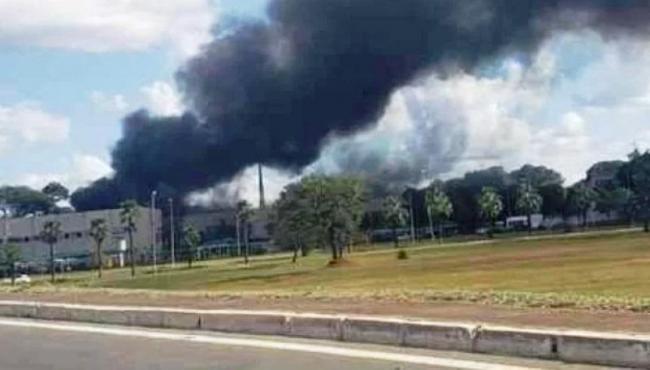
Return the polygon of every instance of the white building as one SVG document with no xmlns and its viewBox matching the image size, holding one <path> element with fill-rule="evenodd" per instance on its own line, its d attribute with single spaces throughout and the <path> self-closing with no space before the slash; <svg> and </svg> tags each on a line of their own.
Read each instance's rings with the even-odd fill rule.
<svg viewBox="0 0 650 370">
<path fill-rule="evenodd" d="M 49 221 L 58 221 L 61 225 L 61 232 L 59 240 L 55 245 L 55 258 L 61 258 L 77 257 L 82 258 L 91 256 L 96 248 L 94 240 L 89 234 L 91 222 L 95 219 L 103 219 L 107 222 L 108 236 L 103 245 L 104 254 L 117 256 L 120 252 L 120 246 L 124 246 L 128 238 L 120 219 L 120 209 L 105 210 L 37 216 L 4 219 L 0 221 L 0 233 L 2 239 L 18 246 L 21 252 L 21 260 L 25 262 L 44 262 L 49 260 L 49 246 L 41 240 L 40 235 L 44 224 Z M 157 250 L 161 250 L 161 223 L 162 215 L 160 209 L 152 213 L 149 208 L 137 207 L 139 215 L 136 219 L 136 230 L 133 235 L 134 245 L 137 252 L 138 260 L 148 260 L 152 253 L 152 219 L 156 237 Z"/>
</svg>

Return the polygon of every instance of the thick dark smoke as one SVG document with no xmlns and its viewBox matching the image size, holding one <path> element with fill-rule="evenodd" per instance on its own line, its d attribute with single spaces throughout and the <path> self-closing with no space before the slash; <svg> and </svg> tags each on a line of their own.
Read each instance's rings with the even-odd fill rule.
<svg viewBox="0 0 650 370">
<path fill-rule="evenodd" d="M 215 31 L 215 39 L 176 73 L 178 83 L 192 112 L 180 117 L 158 118 L 139 111 L 124 119 L 124 135 L 113 151 L 113 165 L 118 183 L 129 195 L 145 198 L 150 189 L 163 185 L 183 194 L 228 180 L 245 167 L 257 163 L 289 169 L 300 169 L 316 160 L 324 143 L 333 136 L 344 136 L 367 128 L 379 119 L 393 91 L 434 70 L 442 76 L 461 70 L 470 72 L 482 61 L 510 52 L 529 53 L 551 32 L 558 28 L 591 27 L 613 35 L 647 32 L 650 2 L 630 0 L 277 0 L 270 0 L 267 20 L 241 22 L 234 27 Z"/>
</svg>

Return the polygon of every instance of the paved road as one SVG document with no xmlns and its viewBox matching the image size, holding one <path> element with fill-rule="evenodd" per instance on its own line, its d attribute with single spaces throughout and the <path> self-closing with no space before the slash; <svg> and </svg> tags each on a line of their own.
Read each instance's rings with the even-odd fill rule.
<svg viewBox="0 0 650 370">
<path fill-rule="evenodd" d="M 78 370 L 138 369 L 175 370 L 183 369 L 264 370 L 306 369 L 315 370 L 355 370 L 486 369 L 516 370 L 533 369 L 598 369 L 594 367 L 569 365 L 552 362 L 513 359 L 500 357 L 404 349 L 370 345 L 358 345 L 268 337 L 239 336 L 216 333 L 157 330 L 29 320 L 0 319 L 0 369 L 23 370 L 51 370 L 55 369 Z"/>
</svg>

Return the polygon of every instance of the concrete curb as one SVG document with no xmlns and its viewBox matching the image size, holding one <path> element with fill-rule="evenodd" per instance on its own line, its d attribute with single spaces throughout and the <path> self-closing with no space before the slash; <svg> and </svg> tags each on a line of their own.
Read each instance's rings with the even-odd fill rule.
<svg viewBox="0 0 650 370">
<path fill-rule="evenodd" d="M 271 311 L 219 310 L 199 310 L 149 307 L 103 306 L 15 301 L 0 301 L 0 316 L 10 317 L 162 328 L 193 330 L 205 330 L 263 335 L 273 335 L 388 345 L 548 359 L 600 365 L 650 368 L 650 336 L 576 331 L 526 329 L 462 323 L 439 322 L 366 316 L 309 314 Z"/>
</svg>

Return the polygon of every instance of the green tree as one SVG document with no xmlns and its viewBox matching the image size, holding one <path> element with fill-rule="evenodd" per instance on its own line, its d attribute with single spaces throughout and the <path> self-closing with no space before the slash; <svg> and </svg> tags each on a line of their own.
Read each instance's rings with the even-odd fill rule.
<svg viewBox="0 0 650 370">
<path fill-rule="evenodd" d="M 440 187 L 436 186 L 426 191 L 425 200 L 432 241 L 435 239 L 434 228 L 434 219 L 438 227 L 439 241 L 442 242 L 443 234 L 442 227 L 442 223 L 450 218 L 453 212 L 453 206 L 448 196 L 444 193 Z"/>
<path fill-rule="evenodd" d="M 54 204 L 48 196 L 39 191 L 37 191 L 25 186 L 5 186 L 0 189 L 0 196 L 7 205 L 9 205 L 12 210 L 13 215 L 17 217 L 22 217 L 39 212 L 48 213 L 54 206 Z"/>
<path fill-rule="evenodd" d="M 243 237 L 244 245 L 243 251 L 244 259 L 244 263 L 247 264 L 249 263 L 249 226 L 250 219 L 253 213 L 250 205 L 247 201 L 243 200 L 237 203 L 236 210 L 236 217 L 237 239 L 238 248 L 241 253 L 242 249 L 241 244 L 241 240 Z"/>
<path fill-rule="evenodd" d="M 133 234 L 137 229 L 136 222 L 139 215 L 138 205 L 135 200 L 128 200 L 121 203 L 120 220 L 123 227 L 128 237 L 128 244 L 130 261 L 131 275 L 132 279 L 135 275 L 135 248 L 133 240 Z"/>
<path fill-rule="evenodd" d="M 48 221 L 43 224 L 43 227 L 40 236 L 41 240 L 49 246 L 49 258 L 51 277 L 51 282 L 54 283 L 55 281 L 55 246 L 58 241 L 60 237 L 61 231 L 61 223 L 57 221 Z"/>
<path fill-rule="evenodd" d="M 510 176 L 515 184 L 519 184 L 526 183 L 537 189 L 545 186 L 554 185 L 563 185 L 564 180 L 561 174 L 554 170 L 543 166 L 535 166 L 527 164 L 518 169 L 510 172 Z"/>
<path fill-rule="evenodd" d="M 16 263 L 20 261 L 21 257 L 21 252 L 20 248 L 16 245 L 12 244 L 5 244 L 2 249 L 2 253 L 0 256 L 0 262 L 8 268 L 12 285 L 15 285 L 16 271 Z"/>
<path fill-rule="evenodd" d="M 89 233 L 95 242 L 96 250 L 95 252 L 98 270 L 98 276 L 101 280 L 102 276 L 103 265 L 102 256 L 103 252 L 102 249 L 102 245 L 106 238 L 108 233 L 108 229 L 107 224 L 105 219 L 102 218 L 92 219 Z"/>
<path fill-rule="evenodd" d="M 192 226 L 188 225 L 183 228 L 183 242 L 185 251 L 187 256 L 188 268 L 192 269 L 192 264 L 194 260 L 196 255 L 197 249 L 201 242 L 201 237 L 198 231 Z"/>
<path fill-rule="evenodd" d="M 60 201 L 65 200 L 69 198 L 69 191 L 66 187 L 61 184 L 57 182 L 50 182 L 40 191 L 48 197 L 49 197 L 52 203 L 55 204 Z"/>
<path fill-rule="evenodd" d="M 597 198 L 597 195 L 595 191 L 581 182 L 576 184 L 569 189 L 567 200 L 570 213 L 579 215 L 582 219 L 583 228 L 587 226 L 587 219 L 588 213 L 592 208 Z"/>
<path fill-rule="evenodd" d="M 311 208 L 300 184 L 290 184 L 284 189 L 279 198 L 274 204 L 273 209 L 273 229 L 272 234 L 275 243 L 279 245 L 290 246 L 293 253 L 292 262 L 296 263 L 299 251 L 305 257 L 308 252 L 308 245 L 311 239 L 309 235 L 318 231 L 313 229 Z"/>
<path fill-rule="evenodd" d="M 350 243 L 353 232 L 358 229 L 363 215 L 364 205 L 364 191 L 363 184 L 358 179 L 346 177 L 309 176 L 300 181 L 308 204 L 313 212 L 310 220 L 311 224 L 310 229 L 314 230 L 318 238 L 322 238 L 330 246 L 332 254 L 332 261 L 342 260 L 344 247 Z"/>
<path fill-rule="evenodd" d="M 489 238 L 493 237 L 496 220 L 499 216 L 503 210 L 503 203 L 501 197 L 493 188 L 489 187 L 484 187 L 481 192 L 480 196 L 478 198 L 478 203 L 481 217 L 487 220 L 490 224 L 490 228 L 488 234 Z"/>
<path fill-rule="evenodd" d="M 554 216 L 563 216 L 565 212 L 566 199 L 567 193 L 565 188 L 559 184 L 551 184 L 539 187 L 539 193 L 542 197 L 542 205 L 541 212 L 545 217 Z"/>
<path fill-rule="evenodd" d="M 403 201 L 400 197 L 394 196 L 389 196 L 384 199 L 383 204 L 383 209 L 385 216 L 386 220 L 390 226 L 392 231 L 394 245 L 397 249 L 399 246 L 399 239 L 397 231 L 398 228 L 402 227 L 406 224 L 408 217 L 408 213 L 406 209 Z"/>
<path fill-rule="evenodd" d="M 610 190 L 603 188 L 597 191 L 596 203 L 595 207 L 597 211 L 610 215 L 614 212 L 617 212 L 621 214 L 625 213 L 628 205 L 633 198 L 633 194 L 629 189 L 618 187 L 616 189 Z"/>
<path fill-rule="evenodd" d="M 543 198 L 533 186 L 527 183 L 523 183 L 525 184 L 521 184 L 518 190 L 516 205 L 517 209 L 525 214 L 527 218 L 527 223 L 528 233 L 531 234 L 532 232 L 532 214 L 540 212 L 542 207 L 543 202 Z"/>
<path fill-rule="evenodd" d="M 637 219 L 642 219 L 645 231 L 650 233 L 650 153 L 646 151 L 642 153 L 636 150 L 629 155 L 629 162 L 619 169 L 619 178 L 627 184 L 629 189 L 634 193 L 631 199 L 630 209 Z"/>
</svg>

